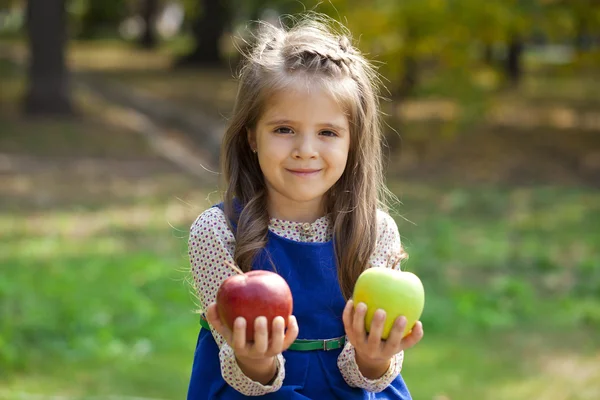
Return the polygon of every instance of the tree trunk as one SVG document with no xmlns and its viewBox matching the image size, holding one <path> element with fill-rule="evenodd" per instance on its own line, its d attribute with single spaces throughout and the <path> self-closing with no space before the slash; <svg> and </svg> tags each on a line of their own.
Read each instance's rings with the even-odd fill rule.
<svg viewBox="0 0 600 400">
<path fill-rule="evenodd" d="M 195 65 L 200 66 L 222 66 L 222 61 L 220 51 L 220 39 L 228 27 L 231 21 L 231 11 L 229 2 L 225 0 L 199 0 L 202 11 L 201 15 L 197 18 L 193 25 L 193 31 L 195 43 L 195 48 L 191 53 L 181 58 L 177 64 L 180 66 Z"/>
<path fill-rule="evenodd" d="M 407 45 L 402 59 L 403 69 L 401 78 L 396 93 L 396 97 L 400 100 L 404 100 L 412 94 L 418 83 L 419 75 L 416 55 L 414 48 L 414 44 L 418 39 L 417 29 L 413 24 L 409 24 L 405 26 L 404 39 Z"/>
<path fill-rule="evenodd" d="M 25 112 L 29 114 L 72 114 L 73 110 L 71 101 L 68 72 L 65 60 L 65 50 L 67 38 L 66 29 L 66 21 L 65 0 L 29 0 L 27 6 L 27 27 L 30 55 L 28 71 L 28 90 L 26 94 L 24 104 Z"/>
<path fill-rule="evenodd" d="M 483 59 L 485 64 L 489 66 L 492 66 L 494 62 L 494 57 L 492 44 L 486 43 L 484 46 L 483 55 Z"/>
<path fill-rule="evenodd" d="M 510 42 L 508 48 L 508 53 L 505 67 L 507 76 L 513 85 L 518 85 L 521 79 L 522 75 L 522 61 L 523 43 L 521 39 L 516 37 L 513 37 Z"/>
<path fill-rule="evenodd" d="M 407 98 L 411 95 L 418 84 L 418 68 L 416 60 L 414 56 L 406 55 L 403 61 L 404 66 L 404 70 L 397 93 L 398 97 L 403 100 Z"/>
<path fill-rule="evenodd" d="M 144 21 L 144 30 L 140 39 L 140 43 L 141 47 L 148 49 L 155 49 L 158 43 L 155 27 L 155 23 L 159 8 L 158 0 L 143 0 L 142 5 L 141 15 Z"/>
<path fill-rule="evenodd" d="M 583 53 L 590 50 L 589 32 L 586 21 L 582 18 L 578 18 L 576 25 L 575 47 L 579 53 Z"/>
</svg>

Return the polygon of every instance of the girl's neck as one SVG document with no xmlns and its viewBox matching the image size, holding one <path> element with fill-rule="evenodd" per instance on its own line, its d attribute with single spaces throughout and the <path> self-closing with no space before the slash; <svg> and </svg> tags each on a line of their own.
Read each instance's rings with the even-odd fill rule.
<svg viewBox="0 0 600 400">
<path fill-rule="evenodd" d="M 324 216 L 325 214 L 321 199 L 317 199 L 317 200 L 309 202 L 278 201 L 268 201 L 268 208 L 269 216 L 280 220 L 306 223 L 307 222 L 311 223 L 319 218 Z"/>
</svg>

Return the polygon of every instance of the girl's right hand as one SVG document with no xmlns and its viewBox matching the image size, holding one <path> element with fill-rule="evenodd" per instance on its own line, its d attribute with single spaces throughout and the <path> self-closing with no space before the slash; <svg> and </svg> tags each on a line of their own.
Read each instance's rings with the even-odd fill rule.
<svg viewBox="0 0 600 400">
<path fill-rule="evenodd" d="M 206 316 L 208 322 L 226 341 L 233 350 L 237 358 L 245 364 L 249 362 L 256 363 L 266 362 L 289 348 L 290 345 L 296 340 L 299 330 L 295 316 L 290 316 L 288 323 L 287 331 L 285 328 L 284 318 L 280 316 L 274 319 L 272 325 L 272 333 L 270 339 L 267 328 L 267 321 L 266 317 L 259 317 L 253 322 L 255 328 L 254 337 L 254 341 L 250 342 L 246 340 L 246 325 L 247 321 L 242 317 L 238 317 L 235 321 L 233 331 L 219 319 L 216 303 L 213 303 L 208 306 Z"/>
</svg>

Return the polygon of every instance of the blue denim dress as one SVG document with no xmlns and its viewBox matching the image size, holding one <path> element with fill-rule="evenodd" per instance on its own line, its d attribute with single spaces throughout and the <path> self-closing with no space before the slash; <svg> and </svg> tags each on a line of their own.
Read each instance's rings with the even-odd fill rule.
<svg viewBox="0 0 600 400">
<path fill-rule="evenodd" d="M 258 256 L 252 268 L 256 270 L 272 270 L 269 255 L 276 267 L 276 271 L 286 280 L 291 289 L 293 297 L 293 313 L 297 319 L 299 327 L 298 339 L 323 339 L 339 337 L 345 335 L 342 318 L 342 314 L 345 304 L 338 282 L 333 242 L 319 243 L 297 242 L 277 235 L 269 230 L 267 245 Z M 408 400 L 412 398 L 400 374 L 383 392 L 371 393 L 363 389 L 350 387 L 343 378 L 337 365 L 337 359 L 342 349 L 335 350 L 297 351 L 288 350 L 283 353 L 285 360 L 285 378 L 282 386 L 278 391 L 258 397 L 273 400 L 342 399 L 346 400 L 371 399 L 397 399 Z M 192 400 L 221 399 L 232 400 L 248 398 L 229 386 L 221 375 L 218 346 L 209 330 L 201 329 L 197 341 L 187 399 Z M 216 206 L 222 208 L 222 203 Z"/>
</svg>

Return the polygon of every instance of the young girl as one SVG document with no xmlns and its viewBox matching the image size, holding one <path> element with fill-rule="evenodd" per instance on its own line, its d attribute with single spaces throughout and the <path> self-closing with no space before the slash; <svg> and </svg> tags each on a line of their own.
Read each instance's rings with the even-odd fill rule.
<svg viewBox="0 0 600 400">
<path fill-rule="evenodd" d="M 234 112 L 223 142 L 222 168 L 226 184 L 224 201 L 202 213 L 190 229 L 189 252 L 195 285 L 203 311 L 188 393 L 188 400 L 231 399 L 259 396 L 269 399 L 411 399 L 400 373 L 404 350 L 416 344 L 424 334 L 419 321 L 410 335 L 402 339 L 406 318 L 398 317 L 387 340 L 380 339 L 386 315 L 378 309 L 369 335 L 364 328 L 366 304 L 354 305 L 350 299 L 357 278 L 367 267 L 398 268 L 403 254 L 395 221 L 383 209 L 384 182 L 381 151 L 382 133 L 379 116 L 375 71 L 352 45 L 345 30 L 337 33 L 326 18 L 312 15 L 304 18 L 288 30 L 264 24 L 242 70 Z M 231 332 L 219 319 L 214 301 L 220 285 L 228 276 L 257 269 L 274 270 L 286 279 L 293 293 L 293 314 L 286 325 L 282 317 L 274 319 L 270 336 L 263 316 L 251 322 L 238 317 Z M 256 334 L 252 342 L 246 341 L 245 324 L 254 324 Z"/>
</svg>

